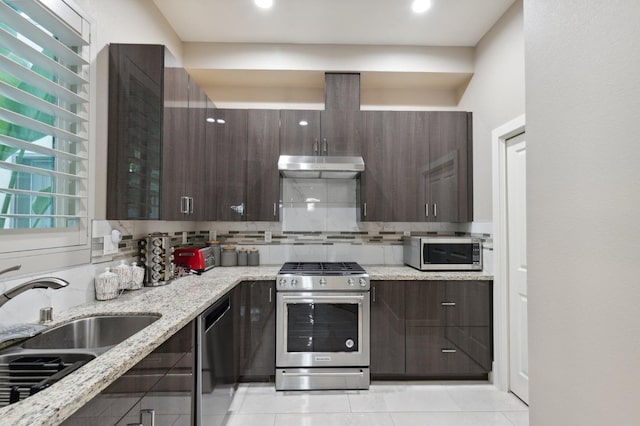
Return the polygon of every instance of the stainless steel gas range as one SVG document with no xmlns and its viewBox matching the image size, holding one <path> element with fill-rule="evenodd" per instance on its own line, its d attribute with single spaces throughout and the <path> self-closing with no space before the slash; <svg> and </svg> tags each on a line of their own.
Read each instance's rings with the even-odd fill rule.
<svg viewBox="0 0 640 426">
<path fill-rule="evenodd" d="M 369 276 L 359 264 L 351 262 L 289 262 L 284 264 L 277 275 L 276 336 L 276 390 L 362 389 L 368 389 L 370 381 L 369 367 L 370 353 L 370 289 Z"/>
</svg>

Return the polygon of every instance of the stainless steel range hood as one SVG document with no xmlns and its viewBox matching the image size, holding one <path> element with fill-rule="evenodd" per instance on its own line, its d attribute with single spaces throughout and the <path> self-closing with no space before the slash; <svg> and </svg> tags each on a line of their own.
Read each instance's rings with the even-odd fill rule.
<svg viewBox="0 0 640 426">
<path fill-rule="evenodd" d="M 357 178 L 364 169 L 364 162 L 362 157 L 356 156 L 298 156 L 280 155 L 278 162 L 278 168 L 282 176 L 289 178 L 329 178 L 348 179 Z"/>
</svg>

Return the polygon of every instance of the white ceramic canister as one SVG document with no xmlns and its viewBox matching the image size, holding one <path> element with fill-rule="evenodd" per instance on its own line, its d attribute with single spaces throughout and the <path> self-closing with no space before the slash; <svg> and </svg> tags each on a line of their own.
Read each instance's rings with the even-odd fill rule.
<svg viewBox="0 0 640 426">
<path fill-rule="evenodd" d="M 133 262 L 131 266 L 131 271 L 132 278 L 127 289 L 132 290 L 137 290 L 143 288 L 144 284 L 144 280 L 145 268 L 138 266 L 136 262 Z"/>
<path fill-rule="evenodd" d="M 110 267 L 106 267 L 104 272 L 95 278 L 95 291 L 97 300 L 108 300 L 117 298 L 119 293 L 119 278 L 117 274 L 110 271 Z"/>
<path fill-rule="evenodd" d="M 121 260 L 119 264 L 114 268 L 114 272 L 117 274 L 119 281 L 119 289 L 122 290 L 128 289 L 132 280 L 132 271 L 129 265 L 128 266 L 125 260 Z"/>
</svg>

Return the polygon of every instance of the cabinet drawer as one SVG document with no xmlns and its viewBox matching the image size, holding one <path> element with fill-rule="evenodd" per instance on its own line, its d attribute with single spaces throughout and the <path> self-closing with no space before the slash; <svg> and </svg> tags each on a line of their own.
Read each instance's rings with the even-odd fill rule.
<svg viewBox="0 0 640 426">
<path fill-rule="evenodd" d="M 413 326 L 425 327 L 430 326 L 490 326 L 492 316 L 491 281 L 434 281 L 432 282 L 411 282 L 406 284 L 406 319 L 408 327 Z"/>
<path fill-rule="evenodd" d="M 446 328 L 446 336 L 448 340 L 459 348 L 475 362 L 488 371 L 491 370 L 493 357 L 493 344 L 490 326 L 482 326 L 478 327 L 474 326 L 451 326 Z"/>
<path fill-rule="evenodd" d="M 408 376 L 438 378 L 458 377 L 463 378 L 485 378 L 489 369 L 473 358 L 451 338 L 452 327 L 408 327 L 406 329 L 406 372 Z"/>
<path fill-rule="evenodd" d="M 449 326 L 455 325 L 460 326 L 490 326 L 492 317 L 492 290 L 490 281 L 446 281 L 446 298 L 439 303 L 445 311 L 446 325 Z"/>
</svg>

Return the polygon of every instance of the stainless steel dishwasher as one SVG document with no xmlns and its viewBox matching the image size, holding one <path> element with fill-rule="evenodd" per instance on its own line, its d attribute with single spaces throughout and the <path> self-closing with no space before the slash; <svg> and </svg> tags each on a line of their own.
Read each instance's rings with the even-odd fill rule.
<svg viewBox="0 0 640 426">
<path fill-rule="evenodd" d="M 234 364 L 233 337 L 233 319 L 231 305 L 231 297 L 228 293 L 197 318 L 198 335 L 197 368 L 195 411 L 195 425 L 216 426 L 226 424 L 228 420 L 228 411 L 234 395 L 236 383 Z"/>
</svg>

